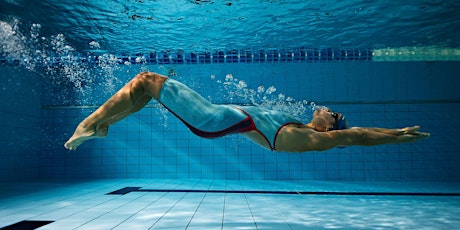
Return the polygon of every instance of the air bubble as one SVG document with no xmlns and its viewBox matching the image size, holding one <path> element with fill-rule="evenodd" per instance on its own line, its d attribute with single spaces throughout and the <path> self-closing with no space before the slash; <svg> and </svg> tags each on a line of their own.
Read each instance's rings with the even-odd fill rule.
<svg viewBox="0 0 460 230">
<path fill-rule="evenodd" d="M 89 44 L 91 49 L 100 49 L 100 44 L 99 43 L 95 41 L 91 41 Z"/>
<path fill-rule="evenodd" d="M 257 93 L 262 93 L 266 90 L 265 89 L 263 86 L 259 86 L 257 89 Z"/>
<path fill-rule="evenodd" d="M 233 78 L 232 74 L 227 74 L 225 78 L 226 81 L 232 81 L 233 79 Z"/>
<path fill-rule="evenodd" d="M 276 89 L 273 85 L 267 88 L 264 86 L 259 86 L 255 89 L 250 88 L 244 80 L 235 81 L 236 78 L 231 74 L 227 74 L 224 81 L 220 80 L 215 81 L 224 89 L 219 90 L 225 94 L 224 96 L 229 102 L 244 105 L 256 105 L 266 109 L 280 111 L 288 113 L 302 121 L 306 121 L 311 117 L 311 113 L 308 111 L 309 105 L 307 100 L 296 101 L 294 98 L 287 96 L 283 93 L 275 94 Z"/>
<path fill-rule="evenodd" d="M 276 90 L 277 89 L 273 86 L 270 86 L 266 91 L 265 93 L 267 94 L 271 94 L 275 92 Z"/>
</svg>

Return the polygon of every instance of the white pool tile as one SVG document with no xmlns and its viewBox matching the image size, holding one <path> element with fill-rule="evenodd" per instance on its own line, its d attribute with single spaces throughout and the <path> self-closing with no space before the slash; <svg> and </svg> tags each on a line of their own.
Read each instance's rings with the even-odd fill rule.
<svg viewBox="0 0 460 230">
<path fill-rule="evenodd" d="M 167 180 L 117 179 L 63 184 L 56 186 L 51 183 L 36 184 L 38 189 L 28 194 L 23 191 L 28 187 L 17 186 L 24 192 L 16 196 L 12 194 L 0 198 L 0 228 L 24 220 L 49 220 L 54 222 L 44 226 L 39 229 L 207 229 L 314 229 L 326 227 L 333 228 L 392 228 L 397 226 L 407 228 L 429 227 L 435 229 L 450 229 L 460 225 L 460 197 L 363 196 L 309 195 L 241 193 L 243 191 L 370 191 L 377 189 L 381 191 L 419 191 L 458 192 L 458 186 L 439 186 L 431 185 L 425 187 L 421 184 L 411 186 L 407 184 L 393 189 L 391 183 L 364 184 L 339 182 L 273 181 Z M 126 187 L 142 187 L 139 191 L 130 192 L 124 195 L 105 195 L 108 193 Z M 193 192 L 192 190 L 208 190 L 230 191 L 229 193 Z M 174 192 L 178 188 L 183 192 Z"/>
<path fill-rule="evenodd" d="M 221 193 L 206 193 L 200 205 L 195 212 L 193 217 L 189 223 L 187 229 L 221 229 L 223 221 L 223 217 L 224 203 L 225 194 Z"/>
</svg>

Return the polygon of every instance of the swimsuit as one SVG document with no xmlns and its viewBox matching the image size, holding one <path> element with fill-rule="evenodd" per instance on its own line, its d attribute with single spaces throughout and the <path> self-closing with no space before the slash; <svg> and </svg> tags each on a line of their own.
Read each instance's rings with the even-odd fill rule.
<svg viewBox="0 0 460 230">
<path fill-rule="evenodd" d="M 297 124 L 302 125 L 302 122 L 290 115 L 286 113 L 278 111 L 272 110 L 268 110 L 260 107 L 254 106 L 242 106 L 241 109 L 250 117 L 253 122 L 255 126 L 254 130 L 260 133 L 266 140 L 269 144 L 271 150 L 276 150 L 275 142 L 279 132 L 284 126 L 292 124 Z"/>
<path fill-rule="evenodd" d="M 158 101 L 179 119 L 195 134 L 201 137 L 210 138 L 222 137 L 226 135 L 252 131 L 257 131 L 264 137 L 269 144 L 271 150 L 276 150 L 275 145 L 277 135 L 281 128 L 290 124 L 302 124 L 301 122 L 290 115 L 282 112 L 269 110 L 253 106 L 242 106 L 220 105 L 212 104 L 200 95 L 180 82 L 168 78 L 164 83 L 160 92 Z"/>
</svg>

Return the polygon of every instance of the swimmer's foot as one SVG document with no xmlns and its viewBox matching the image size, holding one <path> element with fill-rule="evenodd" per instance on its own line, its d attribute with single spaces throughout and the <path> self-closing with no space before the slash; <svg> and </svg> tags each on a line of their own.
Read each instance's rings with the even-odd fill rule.
<svg viewBox="0 0 460 230">
<path fill-rule="evenodd" d="M 65 148 L 71 150 L 76 150 L 78 146 L 82 144 L 84 142 L 90 139 L 97 138 L 102 138 L 107 136 L 107 133 L 108 127 L 102 128 L 97 128 L 97 129 L 85 127 L 84 125 L 80 124 L 77 128 L 72 136 L 64 145 Z"/>
</svg>

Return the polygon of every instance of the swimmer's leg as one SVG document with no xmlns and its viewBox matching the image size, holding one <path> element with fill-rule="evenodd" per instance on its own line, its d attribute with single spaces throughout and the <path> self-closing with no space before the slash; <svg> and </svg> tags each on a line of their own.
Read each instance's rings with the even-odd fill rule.
<svg viewBox="0 0 460 230">
<path fill-rule="evenodd" d="M 166 79 L 167 78 L 156 73 L 144 72 L 137 75 L 101 106 L 78 125 L 73 135 L 64 145 L 68 150 L 74 150 L 85 141 L 94 138 L 101 138 L 106 136 L 108 131 L 108 127 L 112 124 L 143 108 L 152 98 L 158 99 L 159 93 L 163 84 Z"/>
<path fill-rule="evenodd" d="M 152 97 L 147 95 L 145 95 L 140 99 L 139 99 L 135 105 L 130 109 L 126 111 L 120 113 L 113 116 L 97 126 L 96 128 L 97 134 L 95 137 L 103 137 L 107 136 L 109 126 L 140 110 L 141 109 L 152 99 Z"/>
<path fill-rule="evenodd" d="M 115 115 L 110 118 L 103 123 L 98 126 L 100 127 L 107 127 L 114 123 L 115 123 L 136 112 L 143 108 L 152 98 L 151 96 L 147 95 L 143 95 L 143 97 L 139 99 L 135 105 L 130 109 L 128 110 Z"/>
</svg>

